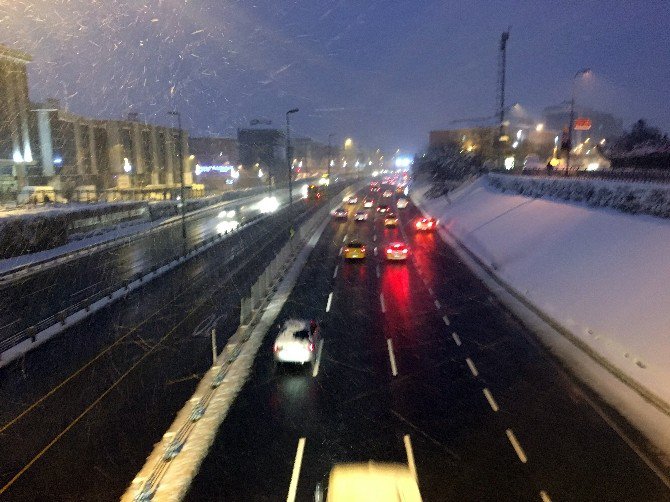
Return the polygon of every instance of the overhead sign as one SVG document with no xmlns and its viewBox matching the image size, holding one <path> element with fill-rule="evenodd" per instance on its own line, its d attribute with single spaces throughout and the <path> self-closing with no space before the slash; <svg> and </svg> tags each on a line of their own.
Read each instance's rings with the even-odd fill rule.
<svg viewBox="0 0 670 502">
<path fill-rule="evenodd" d="M 577 130 L 587 130 L 591 129 L 592 125 L 591 120 L 588 118 L 584 118 L 580 117 L 575 120 L 574 125 L 574 129 Z"/>
</svg>

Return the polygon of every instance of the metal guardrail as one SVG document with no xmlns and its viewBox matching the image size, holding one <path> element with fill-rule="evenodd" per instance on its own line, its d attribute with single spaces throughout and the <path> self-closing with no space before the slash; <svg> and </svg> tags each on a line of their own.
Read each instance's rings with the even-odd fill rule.
<svg viewBox="0 0 670 502">
<path fill-rule="evenodd" d="M 307 241 L 320 221 L 328 214 L 331 205 L 326 205 L 317 211 L 282 248 L 276 256 L 264 270 L 250 289 L 250 296 L 241 299 L 240 327 L 231 340 L 236 339 L 235 346 L 221 361 L 221 365 L 211 367 L 216 370 L 206 392 L 193 406 L 188 420 L 174 433 L 167 432 L 164 437 L 172 438 L 167 444 L 160 460 L 154 467 L 150 475 L 144 480 L 134 500 L 138 502 L 146 502 L 152 500 L 171 463 L 183 449 L 196 424 L 204 415 L 217 389 L 223 382 L 228 372 L 241 353 L 243 346 L 248 340 L 255 325 L 259 320 L 264 309 L 269 302 L 273 292 L 286 271 L 292 264 L 301 248 Z"/>
<path fill-rule="evenodd" d="M 154 265 L 145 271 L 137 273 L 131 279 L 119 282 L 93 294 L 65 308 L 33 325 L 22 330 L 0 341 L 0 359 L 2 353 L 29 339 L 34 343 L 38 334 L 56 324 L 67 325 L 67 319 L 78 312 L 83 311 L 88 312 L 94 304 L 106 298 L 110 300 L 127 292 L 133 283 L 142 283 L 166 267 L 174 266 L 188 258 L 225 239 L 234 233 L 238 232 L 267 215 L 258 215 L 231 231 L 227 231 L 223 234 L 217 234 L 207 238 L 178 256 L 170 258 L 159 264 Z"/>
<path fill-rule="evenodd" d="M 549 172 L 545 169 L 535 169 L 533 170 L 524 170 L 519 173 L 512 173 L 508 171 L 491 171 L 499 174 L 555 178 L 573 179 L 605 180 L 626 182 L 645 183 L 656 183 L 665 184 L 670 183 L 670 170 L 666 171 L 658 170 L 621 170 L 597 171 L 568 171 L 567 173 L 563 170 Z"/>
</svg>

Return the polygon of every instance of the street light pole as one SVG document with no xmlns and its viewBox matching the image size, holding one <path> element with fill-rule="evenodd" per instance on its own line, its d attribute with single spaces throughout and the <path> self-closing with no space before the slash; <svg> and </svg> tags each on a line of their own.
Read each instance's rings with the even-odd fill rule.
<svg viewBox="0 0 670 502">
<path fill-rule="evenodd" d="M 182 142 L 182 135 L 181 116 L 179 111 L 168 111 L 168 114 L 177 117 L 177 121 L 179 133 L 179 143 L 178 145 L 180 161 L 180 188 L 181 210 L 181 220 L 182 236 L 184 248 L 186 248 L 186 235 L 185 212 L 185 196 L 184 173 L 184 162 Z"/>
<path fill-rule="evenodd" d="M 328 182 L 330 186 L 331 178 L 331 165 L 333 161 L 332 160 L 332 139 L 335 135 L 331 133 L 328 137 L 328 161 L 327 170 Z"/>
<path fill-rule="evenodd" d="M 292 218 L 292 160 L 292 155 L 290 139 L 290 115 L 299 111 L 297 107 L 286 112 L 286 152 L 288 168 L 288 177 L 289 199 L 289 218 Z M 291 230 L 292 228 L 292 219 L 291 220 Z"/>
<path fill-rule="evenodd" d="M 585 68 L 578 71 L 573 78 L 572 85 L 571 103 L 568 130 L 568 149 L 567 153 L 566 162 L 565 176 L 568 176 L 568 172 L 570 168 L 570 164 L 572 147 L 572 140 L 574 125 L 574 112 L 575 102 L 576 84 L 578 77 L 588 74 L 591 70 L 589 68 Z"/>
</svg>

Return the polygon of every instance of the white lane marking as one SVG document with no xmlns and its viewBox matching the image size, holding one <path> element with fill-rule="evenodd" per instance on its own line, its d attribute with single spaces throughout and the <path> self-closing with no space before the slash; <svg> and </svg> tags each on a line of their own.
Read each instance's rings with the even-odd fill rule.
<svg viewBox="0 0 670 502">
<path fill-rule="evenodd" d="M 376 233 L 373 237 L 373 241 L 375 241 L 376 243 L 377 237 Z"/>
<path fill-rule="evenodd" d="M 326 312 L 328 312 L 330 311 L 333 295 L 333 293 L 331 292 L 328 297 L 326 308 Z"/>
<path fill-rule="evenodd" d="M 380 293 L 380 297 L 379 295 L 381 307 L 382 313 L 384 313 L 386 312 L 386 308 L 384 298 L 382 293 Z"/>
<path fill-rule="evenodd" d="M 473 376 L 477 377 L 478 375 L 478 371 L 473 362 L 470 358 L 466 358 L 466 362 L 469 367 L 470 371 L 472 372 Z"/>
<path fill-rule="evenodd" d="M 377 256 L 378 250 L 376 246 L 374 249 L 374 255 Z"/>
<path fill-rule="evenodd" d="M 432 288 L 431 289 L 429 286 L 428 291 L 431 296 L 434 296 L 434 292 Z"/>
<path fill-rule="evenodd" d="M 441 305 L 439 301 L 437 299 L 433 301 L 435 305 L 438 310 L 441 309 Z"/>
<path fill-rule="evenodd" d="M 453 331 L 452 336 L 452 337 L 457 346 L 461 346 L 461 342 L 460 338 L 455 331 L 454 333 Z"/>
<path fill-rule="evenodd" d="M 299 440 L 295 459 L 292 474 L 288 493 L 287 498 L 287 502 L 294 502 L 296 497 L 297 487 L 301 466 L 305 445 L 306 438 L 302 437 Z"/>
<path fill-rule="evenodd" d="M 376 265 L 376 275 L 378 279 L 380 276 L 380 270 L 379 265 Z"/>
<path fill-rule="evenodd" d="M 511 429 L 506 429 L 506 433 L 509 440 L 516 452 L 521 462 L 525 463 L 527 462 L 527 458 L 522 448 Z"/>
<path fill-rule="evenodd" d="M 408 468 L 418 484 L 418 478 L 415 463 L 413 451 L 411 443 L 410 436 L 408 435 L 404 435 L 403 440 L 405 446 L 408 464 Z"/>
<path fill-rule="evenodd" d="M 393 376 L 397 376 L 398 373 L 394 354 L 392 345 L 392 341 L 391 339 L 387 339 L 387 344 L 389 355 L 392 373 Z"/>
<path fill-rule="evenodd" d="M 549 496 L 546 491 L 542 490 L 541 492 L 540 490 L 540 497 L 543 502 L 551 502 L 551 500 Z"/>
<path fill-rule="evenodd" d="M 443 318 L 444 323 L 448 326 L 450 325 L 450 321 L 447 315 L 444 315 Z"/>
<path fill-rule="evenodd" d="M 340 265 L 337 265 L 334 270 L 333 277 L 334 278 L 336 278 L 338 272 L 339 266 Z"/>
<path fill-rule="evenodd" d="M 320 362 L 322 354 L 324 342 L 322 338 L 319 342 L 315 364 L 313 368 L 312 375 L 315 378 L 318 374 L 320 366 Z"/>
<path fill-rule="evenodd" d="M 493 411 L 496 412 L 500 409 L 499 408 L 491 393 L 488 388 L 484 388 L 483 391 L 484 394 Z"/>
<path fill-rule="evenodd" d="M 342 242 L 345 243 L 347 239 L 348 235 L 349 234 L 345 234 Z"/>
<path fill-rule="evenodd" d="M 341 256 L 343 251 L 343 247 L 340 247 L 339 254 Z"/>
</svg>

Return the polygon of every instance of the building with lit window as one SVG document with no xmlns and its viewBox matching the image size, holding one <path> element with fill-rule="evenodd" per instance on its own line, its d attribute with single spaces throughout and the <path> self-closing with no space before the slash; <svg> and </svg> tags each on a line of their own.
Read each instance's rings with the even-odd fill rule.
<svg viewBox="0 0 670 502">
<path fill-rule="evenodd" d="M 28 95 L 28 83 L 26 66 L 31 60 L 30 55 L 0 45 L 0 189 L 11 189 L 19 185 L 25 184 L 25 178 L 35 164 L 33 152 L 33 143 L 29 124 L 30 120 L 30 105 Z"/>
</svg>

